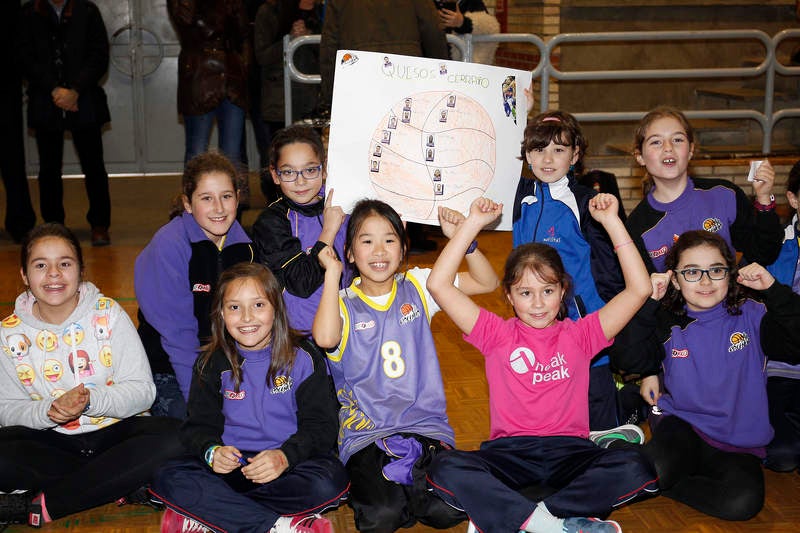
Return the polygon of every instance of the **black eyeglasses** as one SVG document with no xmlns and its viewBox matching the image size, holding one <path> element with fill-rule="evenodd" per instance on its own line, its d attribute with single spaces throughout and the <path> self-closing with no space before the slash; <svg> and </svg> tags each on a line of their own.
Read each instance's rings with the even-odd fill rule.
<svg viewBox="0 0 800 533">
<path fill-rule="evenodd" d="M 322 165 L 318 165 L 313 167 L 309 167 L 304 169 L 298 170 L 291 169 L 281 170 L 276 169 L 275 172 L 281 181 L 286 182 L 294 182 L 301 176 L 308 180 L 312 180 L 318 178 L 321 174 Z"/>
<path fill-rule="evenodd" d="M 723 267 L 720 266 L 716 267 L 712 267 L 708 269 L 690 268 L 678 271 L 687 282 L 699 282 L 702 278 L 705 273 L 710 280 L 714 280 L 716 281 L 725 279 L 727 277 L 730 270 L 728 267 Z"/>
</svg>

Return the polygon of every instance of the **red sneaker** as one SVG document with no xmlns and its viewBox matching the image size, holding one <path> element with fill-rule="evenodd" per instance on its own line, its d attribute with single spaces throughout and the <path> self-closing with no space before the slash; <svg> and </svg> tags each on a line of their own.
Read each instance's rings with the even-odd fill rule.
<svg viewBox="0 0 800 533">
<path fill-rule="evenodd" d="M 213 533 L 207 528 L 200 523 L 192 519 L 178 513 L 170 508 L 167 508 L 164 512 L 161 523 L 161 533 Z"/>
<path fill-rule="evenodd" d="M 318 514 L 290 517 L 279 517 L 274 526 L 271 528 L 270 533 L 334 533 L 334 529 L 331 522 L 327 519 Z"/>
</svg>

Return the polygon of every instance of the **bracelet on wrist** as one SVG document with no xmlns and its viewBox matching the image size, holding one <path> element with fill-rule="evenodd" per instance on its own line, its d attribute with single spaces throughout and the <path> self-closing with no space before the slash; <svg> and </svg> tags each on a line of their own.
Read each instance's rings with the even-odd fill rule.
<svg viewBox="0 0 800 533">
<path fill-rule="evenodd" d="M 206 451 L 204 455 L 204 459 L 206 463 L 207 463 L 209 467 L 213 468 L 213 464 L 214 454 L 216 450 L 222 446 L 219 445 L 211 445 Z"/>
<path fill-rule="evenodd" d="M 467 255 L 471 254 L 477 249 L 478 245 L 478 241 L 474 239 L 464 254 Z"/>
<path fill-rule="evenodd" d="M 759 202 L 757 198 L 754 201 L 754 206 L 756 210 L 763 212 L 774 210 L 776 206 L 776 201 L 774 195 L 770 195 L 770 204 L 763 204 Z"/>
<path fill-rule="evenodd" d="M 627 241 L 626 241 L 614 246 L 613 249 L 615 253 L 621 248 L 628 245 L 633 243 L 633 240 L 629 240 Z"/>
</svg>

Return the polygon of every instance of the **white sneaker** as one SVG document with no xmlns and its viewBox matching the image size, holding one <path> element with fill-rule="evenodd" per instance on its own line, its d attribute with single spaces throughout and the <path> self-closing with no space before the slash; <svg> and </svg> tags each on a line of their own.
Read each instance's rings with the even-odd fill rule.
<svg viewBox="0 0 800 533">
<path fill-rule="evenodd" d="M 318 514 L 310 514 L 312 515 L 289 517 L 279 517 L 274 526 L 271 528 L 270 533 L 334 533 L 334 529 L 331 522 L 327 519 Z"/>
</svg>

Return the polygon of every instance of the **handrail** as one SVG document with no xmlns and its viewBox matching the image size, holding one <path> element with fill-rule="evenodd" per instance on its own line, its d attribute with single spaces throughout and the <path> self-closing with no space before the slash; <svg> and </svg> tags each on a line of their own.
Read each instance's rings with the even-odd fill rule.
<svg viewBox="0 0 800 533">
<path fill-rule="evenodd" d="M 771 37 L 761 30 L 739 30 L 602 32 L 592 33 L 567 33 L 554 36 L 546 42 L 534 34 L 500 34 L 456 36 L 448 33 L 448 42 L 461 50 L 464 62 L 472 59 L 474 42 L 511 42 L 533 44 L 539 51 L 539 61 L 532 70 L 532 78 L 540 81 L 540 112 L 549 108 L 549 78 L 568 81 L 626 80 L 659 79 L 750 78 L 765 75 L 763 112 L 753 109 L 714 109 L 685 111 L 687 118 L 732 119 L 744 119 L 756 121 L 762 129 L 763 140 L 761 148 L 764 155 L 770 152 L 774 125 L 783 118 L 800 117 L 800 108 L 790 108 L 774 111 L 775 87 L 775 75 L 800 76 L 800 66 L 794 67 L 781 64 L 776 57 L 777 47 L 786 39 L 800 39 L 800 29 L 784 30 Z M 599 70 L 564 72 L 550 61 L 556 47 L 571 43 L 606 42 L 688 41 L 712 41 L 716 40 L 744 40 L 761 42 L 765 51 L 765 57 L 758 65 L 747 67 L 706 67 L 671 69 Z M 293 63 L 293 52 L 300 46 L 319 42 L 321 36 L 313 35 L 289 40 L 288 36 L 284 38 L 284 86 L 286 93 L 286 122 L 291 124 L 291 80 L 307 83 L 320 83 L 320 75 L 309 75 L 299 72 Z M 606 122 L 635 121 L 645 115 L 647 111 L 595 112 L 573 113 L 578 120 L 588 122 Z"/>
</svg>

